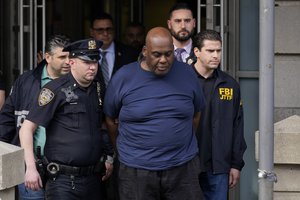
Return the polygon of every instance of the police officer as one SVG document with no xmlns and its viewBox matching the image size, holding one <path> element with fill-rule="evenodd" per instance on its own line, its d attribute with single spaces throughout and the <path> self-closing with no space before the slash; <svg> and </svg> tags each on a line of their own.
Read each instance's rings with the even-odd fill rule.
<svg viewBox="0 0 300 200">
<path fill-rule="evenodd" d="M 26 166 L 25 181 L 25 187 L 36 190 L 43 186 L 40 176 L 36 169 L 32 143 L 33 134 L 37 126 L 42 124 L 46 129 L 46 143 L 44 151 L 45 158 L 44 163 L 46 166 L 48 177 L 45 188 L 47 199 L 101 199 L 101 179 L 98 174 L 104 171 L 103 180 L 107 179 L 110 175 L 113 169 L 111 156 L 105 163 L 105 169 L 101 170 L 101 158 L 104 152 L 104 145 L 101 139 L 102 105 L 102 89 L 101 84 L 94 79 L 97 73 L 98 68 L 99 52 L 102 42 L 91 39 L 76 41 L 65 47 L 63 51 L 69 51 L 69 63 L 71 67 L 71 72 L 49 83 L 42 88 L 37 100 L 33 105 L 20 131 L 20 137 L 21 145 L 24 149 Z"/>
</svg>

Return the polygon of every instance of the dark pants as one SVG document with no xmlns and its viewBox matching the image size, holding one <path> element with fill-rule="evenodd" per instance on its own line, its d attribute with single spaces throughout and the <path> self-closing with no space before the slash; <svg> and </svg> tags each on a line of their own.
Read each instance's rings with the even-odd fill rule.
<svg viewBox="0 0 300 200">
<path fill-rule="evenodd" d="M 198 180 L 200 170 L 199 164 L 199 160 L 198 156 L 192 159 L 192 160 L 185 164 L 180 166 L 165 170 L 157 171 L 152 171 L 141 169 L 134 168 L 123 165 L 125 164 L 120 163 L 119 176 L 119 188 L 120 200 L 200 200 L 200 188 Z"/>
<path fill-rule="evenodd" d="M 72 177 L 68 175 L 59 174 L 54 181 L 51 177 L 47 182 L 46 185 L 46 199 L 49 200 L 102 200 L 102 194 L 101 190 L 99 190 L 101 184 L 101 180 L 98 175 Z"/>
<path fill-rule="evenodd" d="M 227 200 L 229 185 L 228 174 L 226 173 L 218 174 L 214 174 L 210 171 L 208 172 L 202 172 L 199 177 L 199 181 L 204 197 L 205 200 Z"/>
</svg>

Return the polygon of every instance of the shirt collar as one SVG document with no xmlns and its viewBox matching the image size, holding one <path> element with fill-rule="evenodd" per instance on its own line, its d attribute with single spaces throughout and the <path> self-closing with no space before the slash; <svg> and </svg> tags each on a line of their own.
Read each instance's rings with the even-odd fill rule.
<svg viewBox="0 0 300 200">
<path fill-rule="evenodd" d="M 198 77 L 199 77 L 205 80 L 214 79 L 218 78 L 217 77 L 216 70 L 214 70 L 212 74 L 210 74 L 212 75 L 207 78 L 204 78 L 201 74 L 196 71 L 198 73 Z M 195 68 L 195 70 L 196 70 L 196 69 Z"/>
<path fill-rule="evenodd" d="M 104 50 L 100 48 L 101 53 L 103 51 L 109 52 L 107 53 L 114 53 L 115 49 L 115 44 L 113 41 L 108 48 Z"/>
<path fill-rule="evenodd" d="M 47 71 L 47 64 L 45 64 L 45 65 L 42 72 L 41 79 L 44 80 L 48 79 L 53 80 L 49 75 Z"/>
<path fill-rule="evenodd" d="M 184 51 L 188 54 L 190 54 L 192 46 L 192 41 L 190 38 L 188 45 L 187 45 L 182 48 L 186 50 Z M 180 48 L 174 45 L 174 50 L 177 50 L 175 49 Z"/>
</svg>

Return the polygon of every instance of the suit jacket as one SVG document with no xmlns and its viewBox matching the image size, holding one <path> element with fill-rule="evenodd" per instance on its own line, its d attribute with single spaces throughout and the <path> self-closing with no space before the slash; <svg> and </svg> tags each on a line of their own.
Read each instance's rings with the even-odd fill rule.
<svg viewBox="0 0 300 200">
<path fill-rule="evenodd" d="M 132 47 L 125 45 L 121 43 L 115 42 L 115 59 L 113 68 L 112 75 L 113 76 L 115 72 L 119 69 L 124 65 L 128 64 L 132 62 L 137 61 L 138 57 L 140 52 L 139 52 L 135 49 Z M 103 77 L 101 68 L 99 67 L 98 73 L 97 76 L 99 79 L 103 81 L 104 80 Z"/>
<path fill-rule="evenodd" d="M 192 49 L 189 56 L 186 58 L 185 63 L 189 64 L 190 65 L 194 64 L 197 60 L 197 59 L 194 53 L 193 48 Z"/>
</svg>

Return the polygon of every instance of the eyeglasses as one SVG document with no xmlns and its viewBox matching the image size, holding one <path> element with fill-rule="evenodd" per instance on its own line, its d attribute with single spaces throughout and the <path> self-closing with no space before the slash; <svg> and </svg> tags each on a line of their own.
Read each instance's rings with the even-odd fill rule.
<svg viewBox="0 0 300 200">
<path fill-rule="evenodd" d="M 95 31 L 96 31 L 97 34 L 104 34 L 104 32 L 107 32 L 108 34 L 112 34 L 114 30 L 114 28 L 110 27 L 106 27 L 108 28 L 91 28 Z"/>
</svg>

